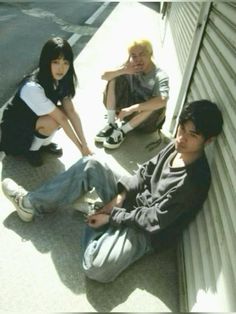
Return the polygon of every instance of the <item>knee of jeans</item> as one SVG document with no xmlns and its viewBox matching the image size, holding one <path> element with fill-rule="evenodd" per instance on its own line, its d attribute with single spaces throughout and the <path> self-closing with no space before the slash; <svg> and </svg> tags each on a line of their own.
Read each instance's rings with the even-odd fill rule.
<svg viewBox="0 0 236 314">
<path fill-rule="evenodd" d="M 85 170 L 96 170 L 96 173 L 99 169 L 103 169 L 105 164 L 101 161 L 93 157 L 94 158 L 91 158 L 87 160 L 87 164 L 85 168 Z"/>
<path fill-rule="evenodd" d="M 102 267 L 98 267 L 91 265 L 93 266 L 88 267 L 83 264 L 83 269 L 84 273 L 89 279 L 102 283 L 108 283 L 113 281 L 114 280 L 114 276 L 110 276 L 112 275 L 106 271 L 105 267 L 101 266 Z"/>
<path fill-rule="evenodd" d="M 105 260 L 98 259 L 98 255 L 93 253 L 96 251 L 96 246 L 90 244 L 87 248 L 84 253 L 82 265 L 84 273 L 87 277 L 98 282 L 105 283 L 107 283 L 113 281 L 116 276 L 114 275 L 115 269 L 105 262 Z"/>
</svg>

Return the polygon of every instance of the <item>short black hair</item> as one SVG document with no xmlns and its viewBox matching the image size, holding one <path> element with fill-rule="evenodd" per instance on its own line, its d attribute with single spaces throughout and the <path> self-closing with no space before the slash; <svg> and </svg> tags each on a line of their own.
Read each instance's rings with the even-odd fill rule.
<svg viewBox="0 0 236 314">
<path fill-rule="evenodd" d="M 223 119 L 222 114 L 216 104 L 208 100 L 203 99 L 203 100 L 194 101 L 186 104 L 183 109 L 180 115 L 179 120 L 179 124 L 182 125 L 189 120 L 191 120 L 195 126 L 196 132 L 204 136 L 205 139 L 209 139 L 211 137 L 219 135 L 221 133 L 223 124 Z"/>
</svg>

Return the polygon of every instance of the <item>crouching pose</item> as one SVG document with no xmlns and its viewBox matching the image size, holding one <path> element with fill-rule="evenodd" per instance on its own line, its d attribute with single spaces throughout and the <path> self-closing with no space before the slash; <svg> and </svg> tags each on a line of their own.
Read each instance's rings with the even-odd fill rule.
<svg viewBox="0 0 236 314">
<path fill-rule="evenodd" d="M 106 165 L 92 156 L 82 158 L 69 169 L 34 191 L 27 192 L 10 179 L 3 180 L 2 187 L 6 195 L 14 204 L 21 219 L 25 221 L 31 221 L 34 216 L 56 209 L 60 206 L 71 204 L 84 193 L 95 188 L 104 205 L 93 214 L 88 216 L 84 237 L 83 269 L 88 277 L 96 281 L 107 282 L 114 280 L 119 274 L 131 264 L 146 254 L 167 245 L 169 241 L 176 239 L 183 229 L 195 216 L 202 206 L 207 196 L 211 180 L 210 169 L 204 151 L 204 147 L 221 132 L 223 122 L 221 113 L 215 104 L 205 100 L 200 100 L 186 105 L 181 114 L 175 140 L 171 142 L 151 160 L 143 164 L 133 176 L 123 177 L 117 174 Z"/>
<path fill-rule="evenodd" d="M 65 133 L 76 146 L 83 156 L 92 154 L 91 150 L 88 148 L 84 134 L 81 121 L 78 113 L 75 109 L 72 100 L 75 94 L 76 83 L 77 79 L 73 64 L 73 52 L 71 47 L 67 41 L 59 37 L 53 37 L 46 42 L 42 49 L 40 56 L 38 69 L 23 79 L 19 86 L 15 95 L 4 111 L 0 127 L 0 151 L 4 151 L 7 155 L 20 156 L 25 157 L 30 164 L 34 166 L 41 166 L 43 163 L 42 153 L 50 153 L 60 157 L 63 152 L 55 143 L 51 143 L 52 138 L 59 127 L 63 129 Z"/>
</svg>

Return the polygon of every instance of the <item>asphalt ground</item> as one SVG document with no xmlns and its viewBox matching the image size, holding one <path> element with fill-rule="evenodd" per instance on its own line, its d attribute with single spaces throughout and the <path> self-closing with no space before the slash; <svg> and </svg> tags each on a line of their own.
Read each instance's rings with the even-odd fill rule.
<svg viewBox="0 0 236 314">
<path fill-rule="evenodd" d="M 12 205 L 0 189 L 0 252 L 0 279 L 1 285 L 0 292 L 0 310 L 11 312 L 151 312 L 179 312 L 179 295 L 176 250 L 171 249 L 145 257 L 130 267 L 112 283 L 106 284 L 101 284 L 88 279 L 84 276 L 81 266 L 81 239 L 84 225 L 83 216 L 75 209 L 81 204 L 81 200 L 70 206 L 31 223 L 24 223 L 18 217 Z M 132 132 L 117 150 L 107 151 L 100 145 L 96 145 L 93 139 L 98 130 L 103 127 L 105 110 L 102 104 L 102 95 L 105 84 L 100 78 L 101 74 L 105 69 L 121 64 L 126 57 L 126 47 L 128 42 L 135 37 L 145 36 L 153 42 L 155 50 L 161 51 L 160 38 L 160 17 L 157 11 L 144 3 L 126 2 L 118 5 L 75 59 L 75 67 L 79 80 L 79 86 L 74 101 L 76 107 L 80 114 L 88 142 L 94 152 L 109 163 L 111 167 L 123 173 L 132 173 L 143 162 L 155 155 L 165 145 L 164 141 L 152 150 L 147 150 L 146 145 L 158 139 L 157 131 L 149 135 Z M 52 177 L 68 168 L 81 157 L 80 153 L 60 130 L 56 135 L 54 140 L 63 146 L 64 152 L 63 156 L 59 159 L 49 156 L 45 157 L 45 163 L 42 167 L 34 168 L 27 164 L 24 160 L 2 155 L 0 164 L 1 178 L 10 177 L 30 191 Z M 88 197 L 96 198 L 96 195 L 88 195 Z"/>
</svg>

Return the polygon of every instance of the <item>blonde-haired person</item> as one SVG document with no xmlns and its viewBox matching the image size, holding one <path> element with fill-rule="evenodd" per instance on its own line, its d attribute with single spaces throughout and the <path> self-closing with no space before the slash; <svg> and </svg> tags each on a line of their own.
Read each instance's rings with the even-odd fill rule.
<svg viewBox="0 0 236 314">
<path fill-rule="evenodd" d="M 118 148 L 125 138 L 127 133 L 134 129 L 146 132 L 152 132 L 156 130 L 158 126 L 157 122 L 160 115 L 163 115 L 168 98 L 169 88 L 169 82 L 168 75 L 153 62 L 153 50 L 152 45 L 148 39 L 138 39 L 131 42 L 128 46 L 128 59 L 120 68 L 108 71 L 102 75 L 102 79 L 108 81 L 104 95 L 104 101 L 107 111 L 107 124 L 95 137 L 95 142 L 102 142 L 104 147 L 111 149 Z M 117 120 L 123 121 L 118 127 Z"/>
<path fill-rule="evenodd" d="M 146 39 L 137 39 L 133 41 L 128 45 L 128 53 L 130 54 L 132 53 L 132 49 L 137 46 L 141 46 L 149 53 L 152 58 L 153 54 L 153 49 L 152 45 L 150 41 Z"/>
</svg>

